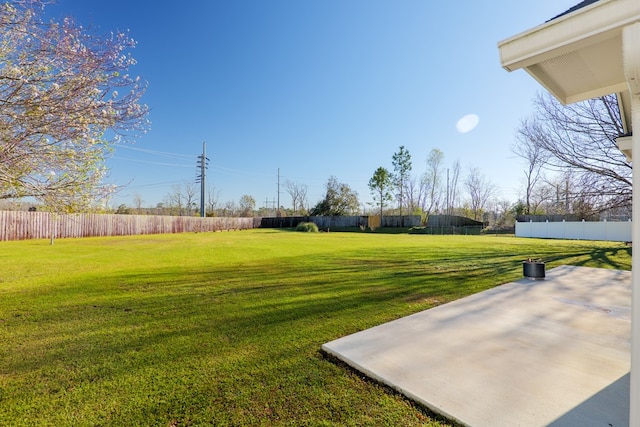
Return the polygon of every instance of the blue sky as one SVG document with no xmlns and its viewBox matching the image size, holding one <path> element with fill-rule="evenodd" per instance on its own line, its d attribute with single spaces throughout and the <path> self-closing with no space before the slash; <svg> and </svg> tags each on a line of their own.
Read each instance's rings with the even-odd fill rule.
<svg viewBox="0 0 640 427">
<path fill-rule="evenodd" d="M 155 206 L 177 184 L 196 180 L 196 160 L 206 140 L 209 163 L 207 186 L 214 187 L 220 202 L 236 201 L 246 194 L 255 197 L 259 208 L 277 197 L 277 169 L 282 185 L 287 180 L 308 186 L 308 202 L 313 205 L 323 197 L 326 180 L 333 175 L 356 190 L 363 204 L 373 199 L 366 183 L 380 165 L 392 170 L 391 157 L 403 144 L 412 156 L 414 174 L 422 175 L 429 150 L 437 147 L 444 152 L 447 167 L 459 159 L 464 173 L 475 166 L 499 188 L 499 198 L 515 201 L 520 193 L 524 164 L 508 150 L 520 122 L 532 112 L 532 99 L 541 87 L 523 71 L 508 73 L 500 67 L 497 42 L 535 26 L 575 5 L 577 0 L 506 1 L 348 0 L 243 0 L 170 2 L 119 0 L 103 1 L 61 0 L 47 9 L 52 17 L 73 16 L 80 25 L 97 27 L 99 32 L 128 29 L 138 45 L 131 53 L 139 63 L 131 71 L 150 83 L 144 102 L 150 106 L 151 130 L 132 145 L 118 148 L 107 164 L 111 170 L 109 182 L 126 186 L 110 204 L 132 203 L 132 195 L 139 192 L 146 206 Z M 480 122 L 471 132 L 459 133 L 455 123 L 466 114 L 477 114 Z M 290 198 L 281 185 L 281 206 L 290 207 Z"/>
</svg>

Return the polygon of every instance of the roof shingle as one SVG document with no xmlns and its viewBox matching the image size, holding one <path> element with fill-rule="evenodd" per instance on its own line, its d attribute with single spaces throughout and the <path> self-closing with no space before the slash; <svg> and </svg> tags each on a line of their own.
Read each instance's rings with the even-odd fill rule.
<svg viewBox="0 0 640 427">
<path fill-rule="evenodd" d="M 560 17 L 568 14 L 580 9 L 601 0 L 583 0 L 583 1 L 564 12 L 548 20 L 547 22 L 551 21 Z"/>
</svg>

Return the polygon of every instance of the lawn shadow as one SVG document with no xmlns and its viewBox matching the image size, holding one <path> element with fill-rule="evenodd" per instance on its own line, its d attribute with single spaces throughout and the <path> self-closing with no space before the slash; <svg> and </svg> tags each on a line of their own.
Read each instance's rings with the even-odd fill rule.
<svg viewBox="0 0 640 427">
<path fill-rule="evenodd" d="M 231 407 L 235 404 L 253 408 L 254 403 L 237 403 L 239 390 L 254 398 L 258 388 L 275 390 L 283 396 L 292 392 L 281 386 L 282 382 L 303 382 L 323 369 L 314 358 L 322 343 L 521 278 L 523 251 L 517 249 L 499 252 L 493 247 L 460 254 L 445 248 L 434 250 L 413 246 L 393 248 L 393 255 L 378 251 L 345 250 L 315 254 L 306 258 L 294 257 L 267 258 L 263 260 L 182 268 L 179 264 L 110 271 L 59 284 L 64 288 L 65 301 L 40 313 L 35 334 L 21 344 L 22 357 L 5 359 L 0 372 L 38 377 L 62 370 L 69 372 L 68 376 L 43 383 L 43 392 L 65 393 L 84 387 L 101 387 L 97 393 L 112 393 L 114 384 L 126 384 L 138 375 L 141 389 L 156 387 L 150 393 L 165 392 L 158 384 L 178 386 L 163 398 L 179 402 L 181 394 L 202 393 Z M 540 254 L 549 264 L 558 265 L 567 262 L 582 265 L 597 263 L 616 268 L 624 265 L 618 258 L 629 255 L 630 248 L 589 248 L 581 245 L 571 250 L 545 245 Z M 15 319 L 2 325 L 11 328 L 29 320 Z M 269 376 L 260 369 L 267 365 L 280 374 Z M 160 372 L 164 372 L 165 379 L 154 378 Z M 291 412 L 305 410 L 292 405 Z"/>
</svg>

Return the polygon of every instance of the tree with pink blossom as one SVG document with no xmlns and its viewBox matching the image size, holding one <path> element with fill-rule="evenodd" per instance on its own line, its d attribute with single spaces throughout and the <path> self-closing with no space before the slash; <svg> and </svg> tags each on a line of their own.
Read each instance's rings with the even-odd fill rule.
<svg viewBox="0 0 640 427">
<path fill-rule="evenodd" d="M 45 2 L 34 0 L 13 0 L 0 4 L 0 199 L 36 198 L 54 212 L 75 212 L 89 209 L 115 189 L 103 183 L 106 172 L 105 161 L 114 143 L 121 140 L 131 141 L 148 129 L 148 107 L 141 102 L 147 83 L 129 74 L 129 70 L 136 62 L 127 51 L 135 47 L 135 41 L 126 33 L 113 33 L 102 35 L 78 25 L 70 17 L 58 22 L 44 20 Z"/>
</svg>

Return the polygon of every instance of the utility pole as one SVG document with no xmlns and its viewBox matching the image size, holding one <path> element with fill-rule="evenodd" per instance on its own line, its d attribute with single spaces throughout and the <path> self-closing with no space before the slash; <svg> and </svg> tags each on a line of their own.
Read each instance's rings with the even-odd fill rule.
<svg viewBox="0 0 640 427">
<path fill-rule="evenodd" d="M 267 198 L 266 197 L 264 204 L 265 202 L 265 209 L 276 212 L 276 200 L 274 199 L 270 200 Z"/>
<path fill-rule="evenodd" d="M 280 211 L 280 170 L 278 167 L 277 174 L 277 212 L 276 216 L 279 217 L 281 216 Z"/>
<path fill-rule="evenodd" d="M 206 169 L 208 168 L 208 164 L 209 160 L 206 156 L 206 142 L 203 142 L 202 154 L 198 158 L 197 167 L 199 170 L 199 175 L 197 175 L 197 181 L 195 182 L 200 182 L 201 186 L 200 197 L 200 217 L 206 217 L 205 206 L 206 178 Z"/>
</svg>

